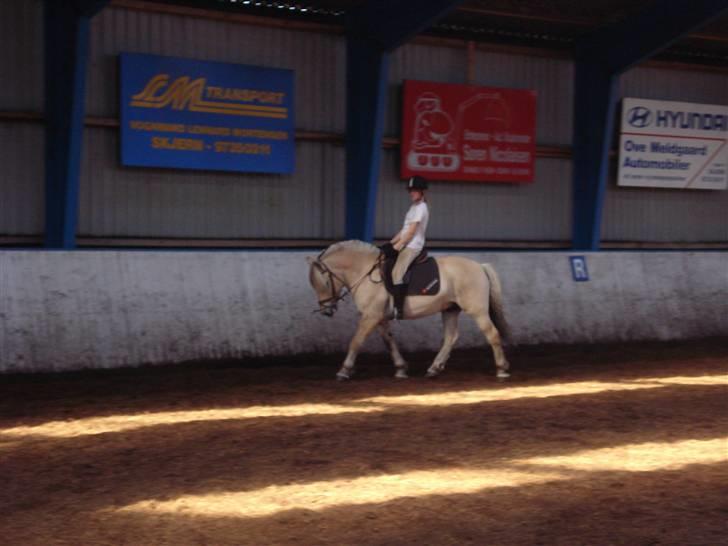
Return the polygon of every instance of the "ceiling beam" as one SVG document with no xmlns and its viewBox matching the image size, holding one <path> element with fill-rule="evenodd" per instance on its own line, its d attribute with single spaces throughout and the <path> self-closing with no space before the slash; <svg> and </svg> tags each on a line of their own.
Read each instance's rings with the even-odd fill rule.
<svg viewBox="0 0 728 546">
<path fill-rule="evenodd" d="M 678 39 L 708 23 L 728 11 L 728 2 L 724 0 L 661 0 L 651 4 L 649 8 L 623 21 L 602 27 L 576 40 L 575 47 L 575 54 L 577 61 L 581 60 L 600 63 L 613 73 L 618 74 L 667 48 Z"/>
<path fill-rule="evenodd" d="M 389 52 L 395 49 L 416 35 L 429 28 L 439 19 L 460 4 L 464 0 L 422 0 L 418 2 L 415 9 L 412 2 L 405 0 L 369 0 L 362 6 L 351 11 L 347 16 L 347 26 L 349 35 L 354 35 L 361 39 L 367 39 L 378 45 L 384 51 Z"/>
<path fill-rule="evenodd" d="M 79 16 L 90 18 L 94 16 L 104 8 L 109 2 L 109 0 L 71 0 L 70 4 L 74 7 Z"/>
</svg>

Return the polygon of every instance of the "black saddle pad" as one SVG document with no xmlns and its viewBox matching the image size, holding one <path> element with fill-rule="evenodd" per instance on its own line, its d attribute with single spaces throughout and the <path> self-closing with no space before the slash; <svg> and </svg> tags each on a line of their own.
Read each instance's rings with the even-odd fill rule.
<svg viewBox="0 0 728 546">
<path fill-rule="evenodd" d="M 440 285 L 440 279 L 439 268 L 435 259 L 430 257 L 420 263 L 413 263 L 405 274 L 404 281 L 408 286 L 407 295 L 426 295 L 431 296 L 439 293 Z M 392 271 L 397 258 L 390 258 L 385 260 L 383 264 L 385 285 L 391 295 L 393 289 L 392 278 Z"/>
</svg>

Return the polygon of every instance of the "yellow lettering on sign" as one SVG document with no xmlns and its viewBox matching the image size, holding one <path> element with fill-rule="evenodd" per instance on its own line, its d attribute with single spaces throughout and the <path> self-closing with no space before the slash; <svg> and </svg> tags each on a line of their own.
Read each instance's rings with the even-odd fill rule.
<svg viewBox="0 0 728 546">
<path fill-rule="evenodd" d="M 174 124 L 143 121 L 131 121 L 130 126 L 132 129 L 146 131 L 153 131 L 170 132 L 185 133 L 185 124 Z"/>
<path fill-rule="evenodd" d="M 290 137 L 287 131 L 262 130 L 260 129 L 247 129 L 237 128 L 233 130 L 233 135 L 237 137 L 244 137 L 265 139 L 272 140 L 286 140 Z"/>
<path fill-rule="evenodd" d="M 232 129 L 227 127 L 203 126 L 204 125 L 192 125 L 188 127 L 187 133 L 192 134 L 200 134 L 220 136 L 230 136 L 232 132 Z"/>
<path fill-rule="evenodd" d="M 152 148 L 159 149 L 179 150 L 188 151 L 204 151 L 204 141 L 196 139 L 161 137 L 151 137 Z"/>
<path fill-rule="evenodd" d="M 268 144 L 246 143 L 223 141 L 217 141 L 215 144 L 215 152 L 220 153 L 228 153 L 254 155 L 270 155 L 271 151 L 271 146 Z"/>
<path fill-rule="evenodd" d="M 282 92 L 206 86 L 206 78 L 191 79 L 187 76 L 178 78 L 171 82 L 168 74 L 157 74 L 149 80 L 143 90 L 132 97 L 131 106 L 142 108 L 161 108 L 170 107 L 176 110 L 183 110 L 230 115 L 288 119 L 288 107 L 270 106 L 284 104 L 286 94 Z"/>
</svg>

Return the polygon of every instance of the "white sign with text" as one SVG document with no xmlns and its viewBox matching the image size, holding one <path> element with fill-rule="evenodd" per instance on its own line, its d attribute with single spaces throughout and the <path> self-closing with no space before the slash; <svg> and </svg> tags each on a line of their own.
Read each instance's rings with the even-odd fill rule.
<svg viewBox="0 0 728 546">
<path fill-rule="evenodd" d="M 623 98 L 622 109 L 618 178 L 618 186 L 636 186 L 719 190 L 728 188 L 728 106 L 661 101 L 633 98 Z"/>
</svg>

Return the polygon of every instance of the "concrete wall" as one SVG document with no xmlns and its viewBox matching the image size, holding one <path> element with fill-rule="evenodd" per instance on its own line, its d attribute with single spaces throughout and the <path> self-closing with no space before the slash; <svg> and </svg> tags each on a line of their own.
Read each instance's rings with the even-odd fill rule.
<svg viewBox="0 0 728 546">
<path fill-rule="evenodd" d="M 78 252 L 0 251 L 0 372 L 57 371 L 180 362 L 190 360 L 344 351 L 355 326 L 356 314 L 352 304 L 347 302 L 333 320 L 311 314 L 317 303 L 308 283 L 305 252 Z M 573 282 L 567 253 L 467 253 L 478 262 L 491 262 L 500 274 L 504 288 L 506 309 L 516 342 L 524 344 L 683 338 L 728 335 L 728 253 L 624 253 L 587 254 L 590 282 Z M 439 316 L 395 325 L 394 332 L 405 350 L 435 349 L 441 337 Z M 461 321 L 462 338 L 457 347 L 480 346 L 484 342 L 471 319 Z M 367 350 L 383 351 L 383 343 L 375 337 L 368 342 Z"/>
</svg>

